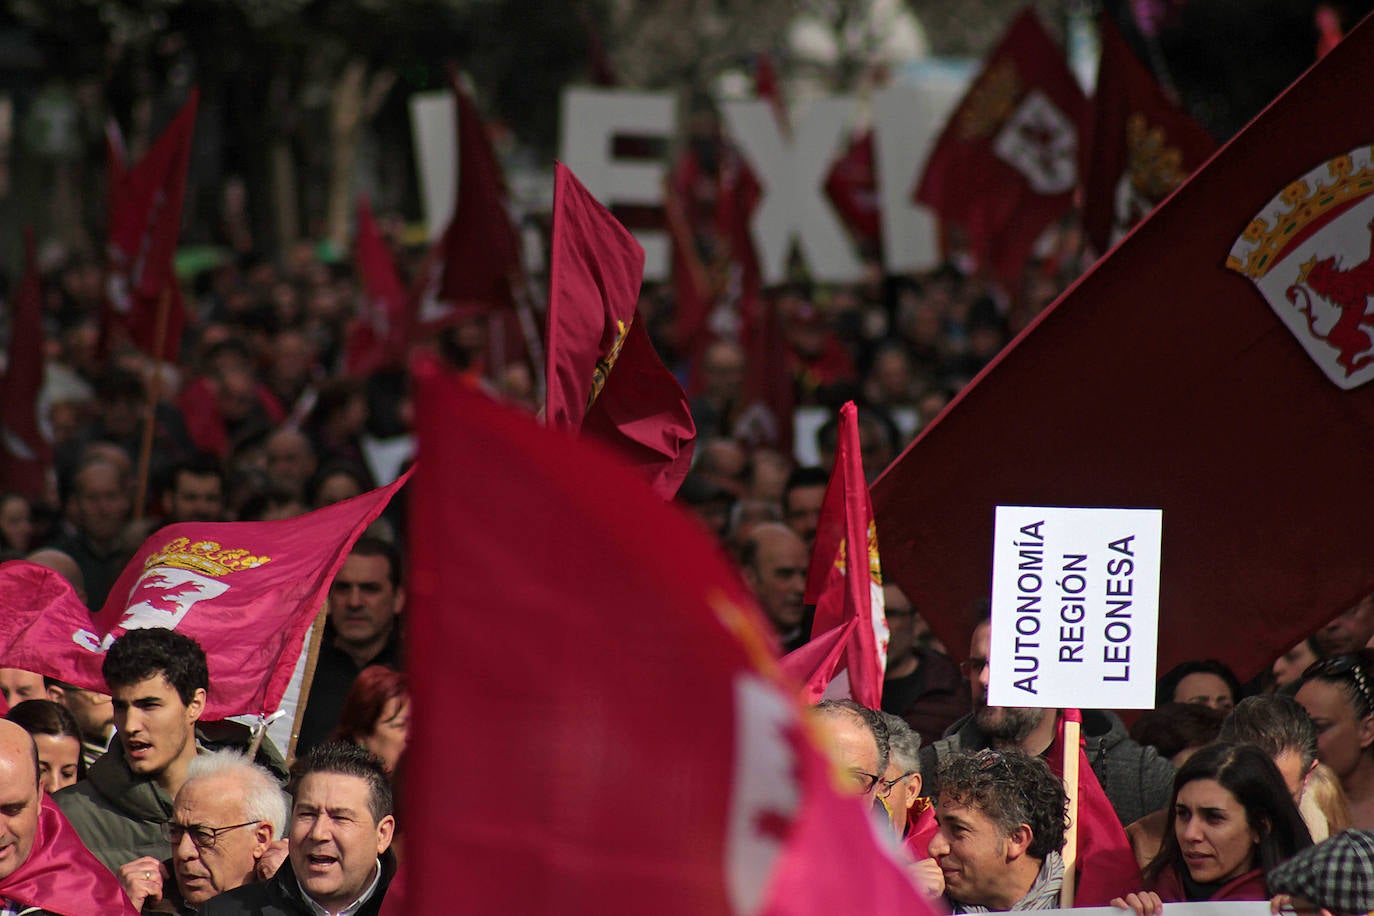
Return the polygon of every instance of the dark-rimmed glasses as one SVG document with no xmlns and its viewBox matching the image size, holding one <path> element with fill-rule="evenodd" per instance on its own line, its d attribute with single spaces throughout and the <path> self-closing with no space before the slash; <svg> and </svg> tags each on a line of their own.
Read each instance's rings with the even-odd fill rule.
<svg viewBox="0 0 1374 916">
<path fill-rule="evenodd" d="M 880 779 L 877 786 L 877 794 L 881 797 L 886 798 L 890 796 L 896 784 L 916 774 L 917 771 L 908 771 L 890 780 Z"/>
<path fill-rule="evenodd" d="M 1374 689 L 1365 673 L 1359 655 L 1341 655 L 1316 660 L 1303 673 L 1304 680 L 1314 677 L 1332 679 L 1349 677 L 1354 683 L 1358 692 L 1364 701 L 1365 715 L 1374 714 Z"/>
<path fill-rule="evenodd" d="M 220 834 L 247 826 L 255 826 L 263 822 L 256 820 L 238 824 L 214 828 L 201 825 L 183 825 L 172 821 L 164 823 L 162 827 L 163 837 L 174 847 L 179 844 L 183 836 L 189 834 L 194 845 L 199 849 L 205 850 L 214 848 Z"/>
<path fill-rule="evenodd" d="M 867 795 L 873 792 L 878 783 L 881 781 L 879 776 L 861 770 L 856 768 L 851 768 L 845 771 L 861 795 Z"/>
</svg>

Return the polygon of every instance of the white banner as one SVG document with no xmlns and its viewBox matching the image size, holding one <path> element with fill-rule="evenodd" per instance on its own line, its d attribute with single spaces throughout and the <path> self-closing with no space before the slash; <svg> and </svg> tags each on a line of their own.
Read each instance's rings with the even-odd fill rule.
<svg viewBox="0 0 1374 916">
<path fill-rule="evenodd" d="M 999 506 L 996 510 L 988 703 L 995 706 L 1028 707 L 1154 708 L 1159 596 L 1162 513 L 1159 509 L 1080 508 Z"/>
</svg>

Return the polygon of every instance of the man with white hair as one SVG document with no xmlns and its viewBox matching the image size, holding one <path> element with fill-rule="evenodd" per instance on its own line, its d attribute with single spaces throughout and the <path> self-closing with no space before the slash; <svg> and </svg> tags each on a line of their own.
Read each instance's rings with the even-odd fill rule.
<svg viewBox="0 0 1374 916">
<path fill-rule="evenodd" d="M 146 856 L 120 868 L 120 880 L 136 906 L 159 903 L 164 896 L 179 902 L 184 911 L 197 912 L 206 901 L 222 892 L 269 877 L 286 857 L 284 836 L 288 815 L 288 802 L 275 776 L 237 751 L 229 750 L 199 754 L 190 765 L 187 779 L 175 797 L 173 817 L 166 826 L 173 853 L 169 865 Z M 165 882 L 174 875 L 175 889 Z"/>
</svg>

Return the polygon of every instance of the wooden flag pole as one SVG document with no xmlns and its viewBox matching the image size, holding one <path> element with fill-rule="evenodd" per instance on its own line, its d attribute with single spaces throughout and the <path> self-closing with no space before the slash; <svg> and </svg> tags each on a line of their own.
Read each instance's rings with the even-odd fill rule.
<svg viewBox="0 0 1374 916">
<path fill-rule="evenodd" d="M 1072 908 L 1075 892 L 1075 873 L 1078 849 L 1079 765 L 1080 723 L 1066 718 L 1063 723 L 1062 751 L 1063 755 L 1063 779 L 1068 802 L 1069 825 L 1066 832 L 1063 854 L 1064 874 L 1060 897 L 1062 908 Z"/>
<path fill-rule="evenodd" d="M 162 351 L 166 342 L 171 300 L 171 282 L 176 282 L 173 277 L 164 288 L 159 300 L 156 316 L 153 355 L 153 373 L 148 385 L 148 393 L 144 419 L 144 425 L 138 460 L 136 498 L 134 506 L 133 519 L 136 523 L 143 518 L 148 486 L 156 416 L 156 408 L 161 395 L 162 381 Z"/>
<path fill-rule="evenodd" d="M 325 601 L 307 635 L 306 646 L 307 655 L 288 745 L 283 751 L 288 766 L 294 762 L 295 751 L 303 721 L 303 715 L 307 705 L 317 664 L 319 651 L 326 622 L 328 605 Z"/>
</svg>

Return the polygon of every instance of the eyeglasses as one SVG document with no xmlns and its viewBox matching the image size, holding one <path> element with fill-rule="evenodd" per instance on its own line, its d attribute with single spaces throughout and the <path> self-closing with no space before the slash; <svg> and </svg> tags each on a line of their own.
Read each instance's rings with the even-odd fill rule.
<svg viewBox="0 0 1374 916">
<path fill-rule="evenodd" d="M 988 665 L 988 658 L 972 657 L 959 663 L 959 668 L 962 674 L 967 678 L 971 680 L 979 678 Z"/>
<path fill-rule="evenodd" d="M 1304 673 L 1304 679 L 1315 677 L 1324 678 L 1341 678 L 1350 676 L 1364 702 L 1364 707 L 1367 715 L 1374 711 L 1374 691 L 1363 669 L 1360 657 L 1355 655 L 1342 655 L 1320 659 L 1311 664 Z"/>
<path fill-rule="evenodd" d="M 256 820 L 239 824 L 215 828 L 199 825 L 183 825 L 173 821 L 162 824 L 162 836 L 174 847 L 179 844 L 183 836 L 190 834 L 193 843 L 198 849 L 205 850 L 214 848 L 220 834 L 239 828 L 259 825 L 261 821 Z"/>
<path fill-rule="evenodd" d="M 879 776 L 854 768 L 847 770 L 847 776 L 851 779 L 861 795 L 867 795 L 873 792 L 876 785 L 881 781 Z"/>
<path fill-rule="evenodd" d="M 916 771 L 909 771 L 891 780 L 879 780 L 878 785 L 877 794 L 884 798 L 889 797 L 896 785 L 898 783 L 916 774 Z"/>
</svg>

